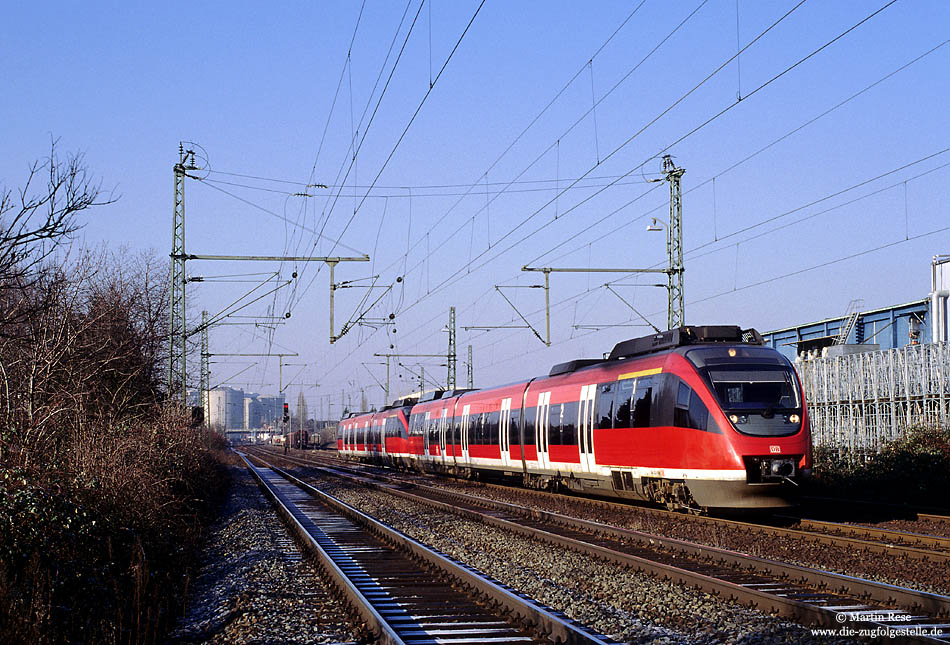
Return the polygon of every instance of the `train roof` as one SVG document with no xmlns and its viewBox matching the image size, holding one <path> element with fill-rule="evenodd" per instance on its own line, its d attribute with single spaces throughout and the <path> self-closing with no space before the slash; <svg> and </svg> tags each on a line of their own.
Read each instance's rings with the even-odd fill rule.
<svg viewBox="0 0 950 645">
<path fill-rule="evenodd" d="M 705 325 L 701 326 L 682 326 L 670 330 L 619 342 L 604 359 L 578 359 L 554 365 L 547 376 L 551 377 L 573 372 L 592 366 L 605 364 L 613 361 L 661 353 L 685 346 L 725 344 L 746 344 L 759 346 L 764 344 L 762 337 L 754 328 L 746 329 L 733 325 Z"/>
<path fill-rule="evenodd" d="M 554 365 L 551 369 L 548 375 L 550 377 L 556 376 L 561 374 L 573 372 L 585 367 L 587 367 L 605 362 L 605 359 L 577 359 L 567 362 Z"/>
<path fill-rule="evenodd" d="M 612 350 L 606 360 L 616 360 L 651 354 L 688 345 L 707 344 L 745 344 L 762 345 L 764 342 L 760 334 L 754 329 L 743 330 L 740 326 L 728 325 L 708 325 L 704 326 L 682 326 L 663 332 L 620 342 Z"/>
</svg>

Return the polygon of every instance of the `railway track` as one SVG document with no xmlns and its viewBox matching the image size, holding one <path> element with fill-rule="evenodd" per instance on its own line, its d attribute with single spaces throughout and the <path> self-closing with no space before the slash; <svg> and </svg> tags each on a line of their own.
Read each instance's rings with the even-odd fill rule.
<svg viewBox="0 0 950 645">
<path fill-rule="evenodd" d="M 689 523 L 711 527 L 730 527 L 767 539 L 796 540 L 846 548 L 872 556 L 904 557 L 909 559 L 942 564 L 950 561 L 950 537 L 924 534 L 866 526 L 785 516 L 775 516 L 781 520 L 798 522 L 798 528 L 790 528 L 779 523 L 747 522 L 715 517 L 678 514 L 674 515 L 678 522 Z M 554 499 L 567 499 L 573 505 L 583 505 L 605 510 L 611 513 L 626 514 L 635 509 L 637 513 L 657 518 L 670 518 L 671 512 L 667 510 L 597 499 L 565 495 L 528 489 L 518 489 L 518 494 L 543 500 Z M 296 458 L 357 472 L 361 471 L 333 457 L 309 456 Z M 486 483 L 480 485 L 490 489 L 508 490 L 512 487 Z M 375 475 L 386 479 L 391 475 Z M 936 518 L 941 516 L 925 516 Z"/>
<path fill-rule="evenodd" d="M 338 476 L 344 476 L 395 495 L 499 527 L 564 548 L 569 548 L 715 594 L 808 624 L 824 626 L 859 625 L 872 630 L 903 629 L 909 638 L 922 642 L 950 642 L 950 598 L 895 586 L 739 554 L 734 552 L 597 523 L 419 484 L 389 482 L 377 475 L 357 475 L 338 468 L 330 468 Z M 926 636 L 926 630 L 944 630 L 944 638 Z M 314 466 L 296 458 L 294 462 Z"/>
<path fill-rule="evenodd" d="M 317 555 L 321 566 L 372 634 L 376 643 L 538 643 L 555 642 L 585 644 L 604 644 L 613 642 L 548 609 L 508 588 L 380 523 L 257 457 L 252 459 L 242 456 L 247 466 L 305 546 Z"/>
<path fill-rule="evenodd" d="M 857 539 L 862 541 L 874 540 L 886 543 L 888 548 L 905 553 L 910 557 L 942 562 L 950 560 L 950 537 L 895 530 L 870 526 L 793 517 L 789 518 L 797 522 L 799 527 L 804 530 Z"/>
</svg>

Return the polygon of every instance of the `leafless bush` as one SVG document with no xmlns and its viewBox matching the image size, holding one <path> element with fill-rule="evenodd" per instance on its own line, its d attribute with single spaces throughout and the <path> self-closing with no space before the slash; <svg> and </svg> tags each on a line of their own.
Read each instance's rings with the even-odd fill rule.
<svg viewBox="0 0 950 645">
<path fill-rule="evenodd" d="M 200 530 L 202 513 L 223 481 L 213 454 L 224 449 L 223 438 L 194 429 L 183 409 L 165 407 L 160 375 L 167 356 L 167 265 L 151 254 L 72 250 L 67 243 L 80 211 L 112 200 L 100 198 L 100 185 L 91 180 L 80 154 L 58 159 L 54 140 L 49 157 L 33 165 L 24 188 L 16 193 L 0 189 L 0 642 L 159 642 L 175 613 L 176 593 L 184 585 L 188 551 Z M 47 177 L 46 193 L 31 190 L 40 176 Z"/>
<path fill-rule="evenodd" d="M 84 253 L 70 265 L 44 266 L 19 299 L 31 313 L 6 326 L 8 333 L 0 338 L 0 402 L 9 422 L 5 448 L 24 450 L 28 461 L 31 454 L 55 455 L 63 448 L 66 429 L 79 428 L 93 420 L 107 421 L 132 418 L 147 413 L 161 400 L 160 387 L 166 325 L 165 285 L 158 278 L 162 267 L 153 255 L 119 256 L 104 252 Z"/>
</svg>

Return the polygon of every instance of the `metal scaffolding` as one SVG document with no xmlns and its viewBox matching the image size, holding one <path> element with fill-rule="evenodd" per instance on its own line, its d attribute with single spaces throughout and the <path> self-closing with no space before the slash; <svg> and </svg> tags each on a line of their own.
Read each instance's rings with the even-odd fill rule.
<svg viewBox="0 0 950 645">
<path fill-rule="evenodd" d="M 878 452 L 887 442 L 902 438 L 910 428 L 946 426 L 950 420 L 950 342 L 921 345 L 910 345 L 894 349 L 810 360 L 795 364 L 803 382 L 810 419 L 814 445 L 857 454 Z"/>
</svg>

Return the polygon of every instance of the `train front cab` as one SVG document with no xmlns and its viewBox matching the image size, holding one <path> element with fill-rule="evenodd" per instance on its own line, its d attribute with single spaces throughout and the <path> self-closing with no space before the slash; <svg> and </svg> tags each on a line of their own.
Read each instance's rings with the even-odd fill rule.
<svg viewBox="0 0 950 645">
<path fill-rule="evenodd" d="M 544 460 L 537 446 L 525 446 L 530 470 L 540 474 L 540 481 L 550 481 L 552 470 L 559 483 L 590 493 L 653 501 L 673 508 L 752 509 L 784 507 L 794 502 L 798 480 L 810 473 L 811 462 L 808 420 L 798 379 L 787 360 L 774 350 L 752 345 L 706 344 L 582 369 L 572 374 L 532 382 L 525 397 L 526 406 L 537 402 L 538 408 L 525 408 L 526 437 L 537 436 L 536 444 L 544 447 Z M 585 441 L 594 449 L 584 464 Z M 577 416 L 577 425 L 568 426 L 563 419 Z M 588 426 L 592 431 L 592 442 L 586 437 Z M 562 440 L 566 429 L 571 438 Z M 559 431 L 562 441 L 554 440 Z"/>
<path fill-rule="evenodd" d="M 668 391 L 662 394 L 674 398 L 673 412 L 691 424 L 696 416 L 689 405 L 696 396 L 708 411 L 707 430 L 720 433 L 725 440 L 725 457 L 732 466 L 713 477 L 696 477 L 687 484 L 692 496 L 700 506 L 711 508 L 749 509 L 782 507 L 794 504 L 799 482 L 811 473 L 811 438 L 801 385 L 791 364 L 778 352 L 770 348 L 748 345 L 730 346 L 701 346 L 679 349 L 670 358 L 674 361 L 680 353 L 688 364 L 681 372 L 682 378 L 675 391 Z"/>
</svg>

